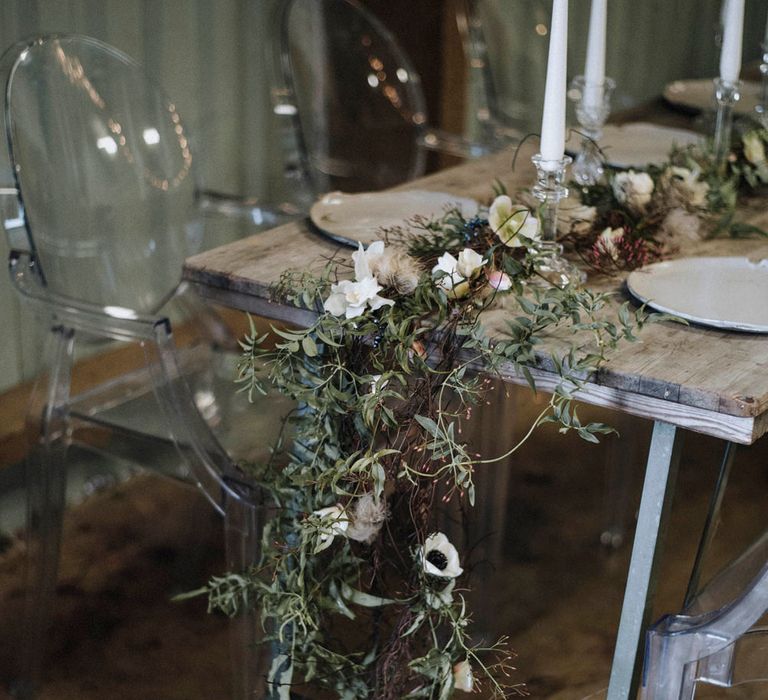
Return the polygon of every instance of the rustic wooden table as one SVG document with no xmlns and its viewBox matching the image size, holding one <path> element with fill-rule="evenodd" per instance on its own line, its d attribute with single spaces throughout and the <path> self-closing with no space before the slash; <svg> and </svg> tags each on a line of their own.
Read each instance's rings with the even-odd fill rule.
<svg viewBox="0 0 768 700">
<path fill-rule="evenodd" d="M 638 684 L 644 630 L 649 626 L 657 566 L 660 556 L 666 516 L 671 502 L 680 447 L 678 427 L 714 436 L 731 443 L 751 444 L 768 430 L 768 335 L 726 332 L 667 322 L 648 326 L 641 332 L 639 342 L 624 344 L 578 394 L 578 400 L 654 420 L 654 428 L 648 456 L 645 479 L 614 658 L 608 697 L 612 700 L 633 697 Z M 330 257 L 348 258 L 351 252 L 311 231 L 306 221 L 296 221 L 188 259 L 184 277 L 211 301 L 287 322 L 306 324 L 315 314 L 272 302 L 269 289 L 285 269 L 319 266 Z M 493 180 L 500 179 L 511 192 L 534 181 L 534 172 L 530 162 L 533 148 L 522 148 L 513 170 L 511 152 L 497 154 L 428 176 L 397 189 L 428 189 L 489 201 Z M 728 239 L 686 244 L 680 255 L 716 256 L 735 255 L 768 259 L 768 241 L 764 239 L 734 240 Z M 587 283 L 596 290 L 615 291 L 619 302 L 626 296 L 622 279 L 596 276 Z M 544 355 L 540 366 L 532 371 L 539 387 L 545 390 L 555 386 L 558 376 L 548 370 Z M 501 309 L 487 313 L 486 328 L 491 335 L 503 330 L 505 311 Z M 504 372 L 505 380 L 522 384 L 526 381 L 509 366 Z M 745 216 L 758 224 L 766 215 L 756 210 Z M 549 339 L 553 347 L 564 339 L 554 336 Z M 711 533 L 707 527 L 702 539 L 704 546 Z"/>
</svg>

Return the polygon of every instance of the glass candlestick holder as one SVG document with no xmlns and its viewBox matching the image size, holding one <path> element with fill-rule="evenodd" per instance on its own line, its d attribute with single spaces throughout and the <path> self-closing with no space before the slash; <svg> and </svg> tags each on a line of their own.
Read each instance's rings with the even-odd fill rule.
<svg viewBox="0 0 768 700">
<path fill-rule="evenodd" d="M 762 53 L 762 59 L 760 64 L 761 86 L 760 98 L 759 102 L 755 107 L 755 111 L 763 128 L 768 129 L 768 42 L 761 43 Z"/>
<path fill-rule="evenodd" d="M 568 196 L 568 189 L 564 184 L 567 167 L 572 161 L 571 157 L 565 156 L 558 160 L 545 160 L 540 153 L 532 156 L 532 161 L 537 171 L 537 180 L 531 192 L 539 202 L 539 216 L 541 228 L 541 239 L 537 244 L 536 271 L 546 281 L 561 287 L 571 284 L 583 284 L 586 280 L 586 274 L 572 263 L 563 257 L 563 246 L 557 242 L 557 228 L 559 201 Z"/>
<path fill-rule="evenodd" d="M 717 78 L 714 82 L 715 87 L 714 94 L 717 107 L 713 145 L 713 154 L 716 167 L 721 176 L 725 174 L 727 156 L 730 147 L 733 122 L 734 107 L 740 98 L 740 81 L 728 82 Z"/>
<path fill-rule="evenodd" d="M 602 129 L 610 113 L 610 99 L 616 83 L 610 78 L 605 78 L 602 83 L 588 84 L 583 76 L 577 76 L 572 80 L 568 93 L 569 98 L 574 102 L 576 115 L 582 136 L 581 145 L 572 169 L 573 177 L 580 185 L 587 186 L 596 184 L 604 175 L 604 161 L 599 149 L 598 142 L 602 135 Z"/>
</svg>

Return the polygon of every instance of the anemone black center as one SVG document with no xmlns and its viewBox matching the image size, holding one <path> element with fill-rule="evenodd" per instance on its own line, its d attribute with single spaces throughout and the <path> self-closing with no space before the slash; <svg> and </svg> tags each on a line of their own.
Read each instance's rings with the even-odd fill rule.
<svg viewBox="0 0 768 700">
<path fill-rule="evenodd" d="M 428 552 L 425 559 L 437 568 L 442 571 L 446 569 L 448 565 L 448 560 L 446 556 L 440 550 L 433 549 Z"/>
</svg>

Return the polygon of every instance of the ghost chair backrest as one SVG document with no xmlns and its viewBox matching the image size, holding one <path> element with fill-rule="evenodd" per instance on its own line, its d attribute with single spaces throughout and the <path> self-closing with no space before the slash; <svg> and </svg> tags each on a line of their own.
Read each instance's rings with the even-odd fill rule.
<svg viewBox="0 0 768 700">
<path fill-rule="evenodd" d="M 6 130 L 10 155 L 25 216 L 27 242 L 42 282 L 54 294 L 101 306 L 122 307 L 142 313 L 157 310 L 179 285 L 183 259 L 192 252 L 199 232 L 194 215 L 194 183 L 188 137 L 176 108 L 139 65 L 123 53 L 95 39 L 74 35 L 40 37 L 14 46 L 4 56 Z"/>
<path fill-rule="evenodd" d="M 383 24 L 354 0 L 287 0 L 279 19 L 280 33 L 279 60 L 284 91 L 293 102 L 292 118 L 296 129 L 303 164 L 317 192 L 339 189 L 346 191 L 378 190 L 409 180 L 423 173 L 425 165 L 425 149 L 420 140 L 426 127 L 426 108 L 419 77 L 405 54 Z"/>
</svg>

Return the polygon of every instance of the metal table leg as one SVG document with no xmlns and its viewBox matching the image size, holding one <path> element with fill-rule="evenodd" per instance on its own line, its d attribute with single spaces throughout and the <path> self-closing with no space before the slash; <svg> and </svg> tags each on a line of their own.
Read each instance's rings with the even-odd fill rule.
<svg viewBox="0 0 768 700">
<path fill-rule="evenodd" d="M 657 420 L 654 425 L 648 458 L 638 519 L 613 661 L 607 699 L 612 700 L 627 700 L 636 696 L 640 675 L 644 632 L 649 625 L 656 585 L 657 571 L 676 478 L 681 442 L 675 426 Z"/>
</svg>

